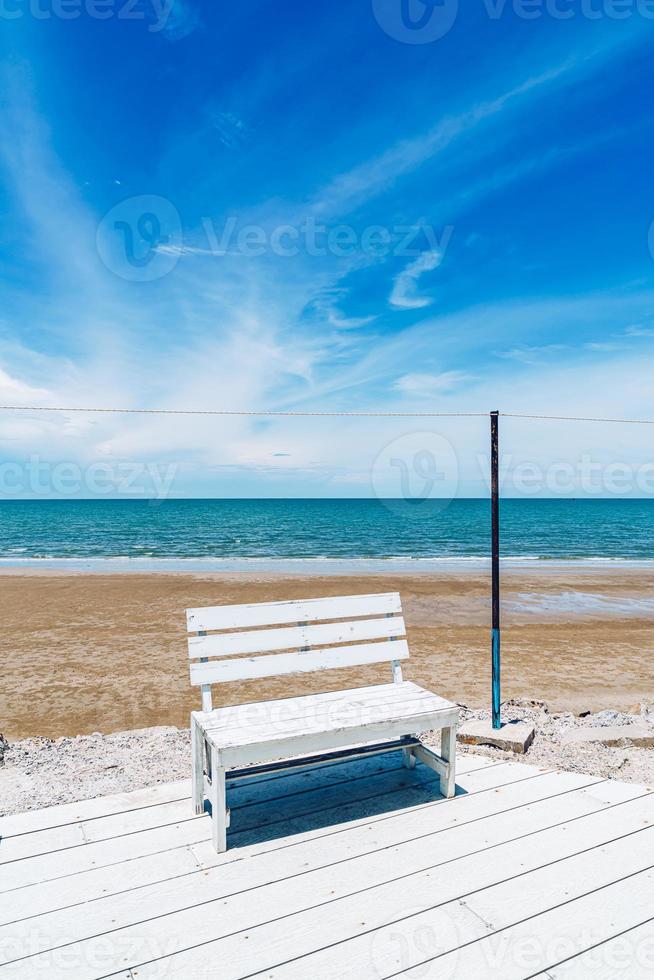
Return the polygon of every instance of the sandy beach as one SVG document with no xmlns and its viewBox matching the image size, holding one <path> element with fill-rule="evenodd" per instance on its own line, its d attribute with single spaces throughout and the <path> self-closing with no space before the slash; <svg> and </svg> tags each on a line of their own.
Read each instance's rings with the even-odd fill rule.
<svg viewBox="0 0 654 980">
<path fill-rule="evenodd" d="M 205 574 L 101 574 L 6 568 L 1 573 L 4 618 L 2 636 L 3 685 L 0 694 L 0 730 L 9 741 L 33 736 L 60 737 L 96 732 L 108 733 L 160 725 L 187 726 L 189 712 L 199 704 L 198 691 L 189 687 L 184 609 L 191 606 L 400 590 L 403 599 L 412 654 L 404 675 L 470 707 L 487 706 L 489 682 L 489 586 L 486 572 L 474 569 L 429 574 L 341 575 Z M 543 698 L 553 710 L 626 710 L 637 703 L 654 702 L 654 570 L 608 565 L 604 567 L 528 567 L 506 571 L 503 577 L 503 698 Z M 387 670 L 375 667 L 306 677 L 274 679 L 222 688 L 222 704 L 386 681 Z"/>
</svg>

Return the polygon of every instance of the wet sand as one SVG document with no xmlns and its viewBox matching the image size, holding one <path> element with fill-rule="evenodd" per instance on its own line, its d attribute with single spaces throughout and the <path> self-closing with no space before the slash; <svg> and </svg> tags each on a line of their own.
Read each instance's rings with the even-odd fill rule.
<svg viewBox="0 0 654 980">
<path fill-rule="evenodd" d="M 405 676 L 447 697 L 473 707 L 487 706 L 489 686 L 489 583 L 487 573 L 476 570 L 437 574 L 302 576 L 262 574 L 86 574 L 4 569 L 0 575 L 2 602 L 0 730 L 9 740 L 39 735 L 52 738 L 100 731 L 106 733 L 159 725 L 187 726 L 189 711 L 199 706 L 199 691 L 189 686 L 184 613 L 185 607 L 397 590 L 402 593 L 412 656 L 404 670 Z M 624 710 L 639 702 L 654 702 L 654 570 L 616 569 L 535 568 L 507 572 L 503 577 L 503 698 L 543 698 L 555 710 Z M 214 689 L 215 703 L 235 703 L 388 681 L 389 671 L 383 666 L 229 685 Z"/>
</svg>

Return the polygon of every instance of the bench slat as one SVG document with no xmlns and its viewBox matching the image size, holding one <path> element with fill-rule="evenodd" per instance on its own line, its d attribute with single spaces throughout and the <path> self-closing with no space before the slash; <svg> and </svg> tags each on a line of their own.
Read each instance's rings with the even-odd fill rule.
<svg viewBox="0 0 654 980">
<path fill-rule="evenodd" d="M 358 728 L 378 724 L 382 729 L 388 722 L 402 719 L 409 720 L 416 716 L 435 715 L 443 711 L 456 710 L 456 706 L 444 699 L 425 691 L 422 698 L 404 702 L 390 702 L 355 706 L 355 710 L 349 710 L 346 703 L 342 709 L 328 713 L 317 708 L 315 712 L 294 716 L 271 716 L 268 720 L 251 723 L 247 718 L 243 724 L 237 716 L 230 724 L 223 725 L 208 722 L 202 727 L 217 747 L 273 741 L 285 737 L 292 737 L 344 729 Z"/>
<path fill-rule="evenodd" d="M 409 698 L 395 698 L 390 694 L 386 699 L 367 703 L 363 701 L 326 702 L 312 707 L 296 708 L 291 698 L 282 709 L 266 712 L 251 712 L 248 705 L 241 706 L 244 710 L 221 715 L 216 719 L 210 714 L 201 726 L 218 739 L 230 732 L 238 730 L 242 732 L 260 730 L 264 732 L 286 730 L 288 726 L 301 726 L 305 723 L 315 723 L 324 728 L 344 725 L 354 719 L 380 718 L 390 712 L 404 711 L 409 712 L 422 709 L 439 709 L 451 704 L 425 691 L 422 695 Z M 392 684 L 388 687 L 399 686 Z"/>
<path fill-rule="evenodd" d="M 405 640 L 390 641 L 316 650 L 307 653 L 297 652 L 203 663 L 190 663 L 191 684 L 204 685 L 281 675 L 286 675 L 407 659 L 409 655 L 408 646 Z"/>
<path fill-rule="evenodd" d="M 245 712 L 249 718 L 249 712 L 254 712 L 254 717 L 269 718 L 271 712 L 279 711 L 284 712 L 290 700 L 293 704 L 295 714 L 309 713 L 319 707 L 327 706 L 332 702 L 354 701 L 381 702 L 388 700 L 391 691 L 394 698 L 405 696 L 407 700 L 424 696 L 424 689 L 409 680 L 394 684 L 386 683 L 354 688 L 340 689 L 300 696 L 289 699 L 281 697 L 263 701 L 219 707 L 207 712 L 196 711 L 192 713 L 204 727 L 209 721 Z"/>
<path fill-rule="evenodd" d="M 434 694 L 409 682 L 403 682 L 359 688 L 348 691 L 334 691 L 329 698 L 318 694 L 261 702 L 251 702 L 217 708 L 207 713 L 198 712 L 193 714 L 205 730 L 218 731 L 238 727 L 244 728 L 251 726 L 284 724 L 285 719 L 314 718 L 319 716 L 330 718 L 366 711 L 378 711 L 390 704 L 403 704 L 410 707 L 429 699 L 433 704 Z"/>
<path fill-rule="evenodd" d="M 204 636 L 190 636 L 188 640 L 189 658 L 204 658 L 293 649 L 342 643 L 405 636 L 405 626 L 403 617 L 395 616 L 378 619 L 358 620 L 352 622 L 332 623 L 275 629 L 263 629 L 239 633 L 215 634 Z"/>
<path fill-rule="evenodd" d="M 187 627 L 189 632 L 209 631 L 310 622 L 333 619 L 346 619 L 362 616 L 377 616 L 391 613 L 401 614 L 401 601 L 399 593 L 386 593 L 382 594 L 362 595 L 265 603 L 232 605 L 187 609 Z"/>
</svg>

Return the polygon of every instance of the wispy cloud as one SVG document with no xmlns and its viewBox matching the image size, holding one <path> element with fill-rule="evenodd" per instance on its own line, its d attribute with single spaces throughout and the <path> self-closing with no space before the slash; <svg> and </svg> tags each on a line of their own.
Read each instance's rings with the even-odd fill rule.
<svg viewBox="0 0 654 980">
<path fill-rule="evenodd" d="M 546 359 L 550 360 L 558 355 L 567 349 L 567 345 L 559 344 L 529 345 L 524 344 L 507 350 L 497 352 L 497 356 L 503 358 L 517 361 L 527 364 L 536 364 L 541 362 Z"/>
<path fill-rule="evenodd" d="M 446 116 L 422 134 L 399 141 L 375 157 L 360 164 L 335 178 L 316 195 L 312 207 L 317 213 L 327 214 L 337 211 L 348 211 L 386 190 L 402 178 L 449 147 L 456 140 L 503 113 L 507 109 L 520 106 L 530 95 L 537 95 L 576 73 L 583 73 L 597 69 L 605 57 L 615 57 L 619 51 L 615 45 L 607 45 L 577 56 L 564 57 L 558 64 L 554 64 L 510 87 L 493 98 L 480 101 L 471 108 L 465 109 L 459 113 Z"/>
<path fill-rule="evenodd" d="M 348 291 L 342 287 L 335 287 L 324 291 L 312 304 L 313 310 L 331 326 L 337 330 L 354 330 L 370 324 L 376 319 L 375 315 L 353 316 L 348 316 L 343 313 L 341 307 L 348 300 Z"/>
<path fill-rule="evenodd" d="M 419 398 L 458 411 L 562 406 L 601 414 L 640 411 L 652 391 L 643 350 L 651 346 L 653 298 L 644 286 L 596 292 L 590 276 L 567 295 L 568 276 L 548 279 L 551 246 L 498 196 L 500 192 L 596 145 L 570 125 L 575 144 L 553 148 L 533 107 L 552 96 L 551 110 L 566 108 L 555 99 L 561 88 L 599 66 L 603 59 L 560 53 L 529 78 L 512 62 L 484 81 L 483 89 L 464 79 L 453 112 L 451 95 L 440 93 L 403 125 L 391 111 L 381 127 L 370 123 L 385 107 L 371 87 L 357 114 L 337 124 L 349 127 L 346 142 L 329 130 L 335 123 L 279 90 L 274 58 L 244 107 L 238 100 L 239 70 L 250 77 L 250 63 L 231 64 L 232 92 L 197 91 L 201 135 L 189 150 L 180 136 L 180 107 L 189 108 L 188 72 L 195 44 L 207 39 L 181 16 L 168 35 L 189 41 L 172 47 L 151 34 L 168 58 L 156 63 L 166 111 L 147 120 L 147 161 L 129 146 L 117 172 L 115 146 L 95 145 L 81 132 L 79 157 L 70 153 L 76 121 L 71 114 L 52 136 L 27 73 L 10 66 L 2 159 L 11 206 L 18 217 L 7 234 L 16 289 L 3 292 L 0 396 L 12 404 L 129 405 L 237 410 L 414 409 Z M 45 416 L 0 419 L 0 438 L 13 441 L 22 456 L 34 452 L 61 459 L 171 459 L 181 468 L 177 492 L 280 493 L 370 492 L 370 470 L 383 444 L 407 431 L 407 420 L 348 419 L 347 430 L 330 419 L 217 419 L 127 416 Z M 425 242 L 420 256 L 399 260 L 396 255 L 316 256 L 303 247 L 295 258 L 218 254 L 202 231 L 202 217 L 209 213 L 219 229 L 230 214 L 267 231 L 317 215 L 328 227 L 347 222 L 358 228 L 414 223 L 417 215 L 437 227 L 456 217 L 468 242 L 488 244 L 488 268 L 468 248 L 433 277 L 443 259 L 443 243 Z M 184 220 L 184 244 L 160 247 L 180 257 L 173 271 L 156 283 L 126 283 L 103 266 L 94 247 L 97 222 L 118 199 L 155 190 L 171 195 Z M 497 266 L 505 246 L 543 269 L 529 281 L 514 272 L 497 282 Z M 318 83 L 310 52 L 303 49 L 300 60 L 283 69 L 296 92 Z M 486 435 L 473 421 L 449 433 L 463 460 Z M 434 176 L 418 169 L 438 157 L 438 175 L 427 203 L 415 185 Z M 102 194 L 86 178 L 90 165 L 105 173 Z M 514 452 L 530 452 L 530 439 L 512 433 Z M 330 82 L 315 103 L 329 106 L 337 95 Z M 181 148 L 173 166 L 161 147 Z M 223 187 L 219 206 L 205 189 Z M 286 154 L 295 130 L 303 136 Z M 218 154 L 204 154 L 205 137 Z M 416 86 L 410 73 L 397 84 Z M 262 139 L 270 111 L 269 142 Z"/>
<path fill-rule="evenodd" d="M 584 349 L 597 352 L 612 352 L 621 349 L 621 345 L 617 343 L 609 341 L 604 341 L 600 342 L 596 341 L 583 344 Z"/>
<path fill-rule="evenodd" d="M 395 277 L 389 301 L 392 306 L 404 309 L 419 309 L 430 305 L 434 300 L 430 297 L 416 295 L 416 289 L 419 279 L 424 273 L 435 270 L 441 263 L 443 257 L 441 251 L 426 251 L 408 264 L 404 270 Z"/>
<path fill-rule="evenodd" d="M 403 176 L 421 166 L 424 162 L 451 145 L 454 140 L 501 112 L 506 107 L 523 96 L 558 79 L 572 67 L 573 62 L 567 60 L 562 64 L 526 80 L 493 99 L 484 101 L 458 115 L 447 116 L 425 133 L 413 138 L 400 141 L 376 157 L 337 177 L 321 191 L 315 202 L 315 210 L 322 213 L 330 213 L 336 210 L 347 211 L 387 189 Z"/>
<path fill-rule="evenodd" d="M 4 403 L 24 405 L 37 405 L 46 404 L 51 394 L 50 390 L 31 385 L 20 379 L 12 376 L 0 367 L 0 398 Z"/>
<path fill-rule="evenodd" d="M 410 397 L 417 397 L 422 398 L 431 397 L 435 395 L 454 391 L 471 379 L 471 375 L 463 371 L 453 370 L 437 374 L 419 373 L 412 373 L 404 375 L 396 380 L 393 386 L 395 390 Z"/>
<path fill-rule="evenodd" d="M 200 17 L 198 8 L 192 0 L 160 0 L 152 5 L 155 16 L 155 22 L 151 30 L 161 31 L 169 41 L 179 41 L 187 37 L 197 29 L 200 23 Z"/>
<path fill-rule="evenodd" d="M 212 115 L 211 122 L 214 128 L 218 132 L 221 143 L 229 149 L 236 149 L 243 145 L 249 136 L 249 132 L 245 122 L 230 112 L 221 111 Z"/>
<path fill-rule="evenodd" d="M 643 324 L 635 324 L 627 327 L 624 332 L 625 336 L 631 338 L 649 338 L 654 337 L 654 327 Z"/>
</svg>

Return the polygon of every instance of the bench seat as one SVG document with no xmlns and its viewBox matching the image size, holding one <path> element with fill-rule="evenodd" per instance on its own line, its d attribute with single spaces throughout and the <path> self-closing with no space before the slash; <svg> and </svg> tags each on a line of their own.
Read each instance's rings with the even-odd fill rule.
<svg viewBox="0 0 654 980">
<path fill-rule="evenodd" d="M 325 750 L 376 741 L 395 736 L 411 735 L 456 723 L 459 707 L 410 681 L 404 681 L 348 690 L 219 708 L 209 712 L 194 712 L 194 720 L 218 755 L 219 764 L 226 768 L 257 763 L 311 753 L 319 748 Z"/>
</svg>

